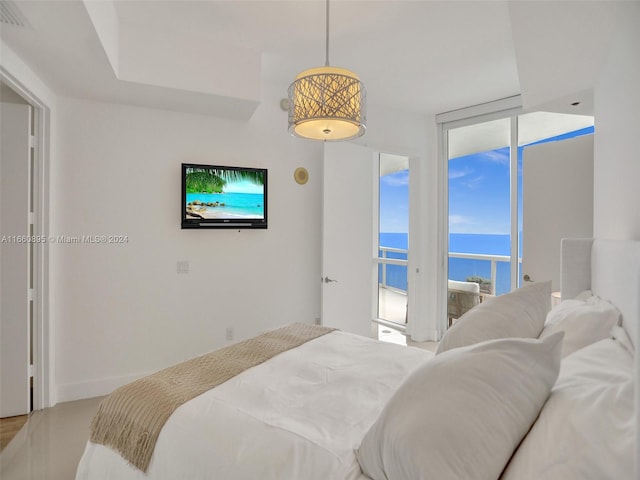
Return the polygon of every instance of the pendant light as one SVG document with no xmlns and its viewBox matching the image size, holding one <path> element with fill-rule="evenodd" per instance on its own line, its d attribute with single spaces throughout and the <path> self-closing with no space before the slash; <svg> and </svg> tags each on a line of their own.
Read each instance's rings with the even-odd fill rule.
<svg viewBox="0 0 640 480">
<path fill-rule="evenodd" d="M 356 74 L 348 70 L 329 66 L 329 0 L 326 0 L 326 59 L 325 66 L 312 68 L 299 73 L 288 89 L 288 119 L 289 131 L 292 135 L 313 140 L 336 141 L 352 139 L 364 135 L 366 128 L 366 89 Z"/>
</svg>

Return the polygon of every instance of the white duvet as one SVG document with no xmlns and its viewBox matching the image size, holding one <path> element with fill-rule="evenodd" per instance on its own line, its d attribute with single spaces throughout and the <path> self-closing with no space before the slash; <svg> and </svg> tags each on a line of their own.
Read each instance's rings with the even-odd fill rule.
<svg viewBox="0 0 640 480">
<path fill-rule="evenodd" d="M 239 480 L 358 480 L 369 478 L 361 473 L 354 451 L 392 393 L 410 372 L 434 354 L 425 350 L 385 343 L 337 331 L 311 341 L 297 348 L 281 354 L 261 365 L 252 368 L 223 384 L 182 405 L 167 421 L 159 437 L 147 475 L 130 465 L 115 452 L 106 447 L 88 442 L 78 468 L 76 480 L 174 480 L 178 479 Z"/>
</svg>

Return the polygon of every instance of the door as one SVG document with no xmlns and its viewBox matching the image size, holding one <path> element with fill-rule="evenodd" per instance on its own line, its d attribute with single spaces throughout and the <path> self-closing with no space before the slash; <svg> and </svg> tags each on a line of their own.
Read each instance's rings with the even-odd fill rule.
<svg viewBox="0 0 640 480">
<path fill-rule="evenodd" d="M 30 170 L 30 141 L 31 108 L 26 105 L 2 103 L 0 107 L 0 239 L 0 417 L 5 417 L 25 414 L 30 411 L 30 384 L 29 371 L 30 359 L 29 254 L 30 248 L 28 243 L 30 198 L 29 186 Z"/>
<path fill-rule="evenodd" d="M 517 218 L 513 216 L 517 189 L 516 179 L 517 165 L 512 146 L 513 118 L 507 117 L 453 128 L 448 130 L 448 186 L 449 230 L 448 280 L 470 283 L 478 283 L 481 296 L 505 294 L 515 288 L 518 257 L 517 252 Z"/>
<path fill-rule="evenodd" d="M 368 148 L 344 142 L 340 143 L 326 142 L 324 149 L 322 280 L 322 293 L 321 312 L 323 325 L 366 336 L 373 336 L 374 294 L 377 287 L 374 259 L 376 252 L 377 213 L 373 207 L 377 178 L 377 155 Z"/>
<path fill-rule="evenodd" d="M 560 289 L 560 239 L 567 237 L 591 237 L 593 233 L 593 135 L 586 135 L 564 140 L 525 147 L 523 153 L 523 246 L 522 266 L 523 278 L 532 281 L 552 280 L 552 290 L 556 291 Z"/>
</svg>

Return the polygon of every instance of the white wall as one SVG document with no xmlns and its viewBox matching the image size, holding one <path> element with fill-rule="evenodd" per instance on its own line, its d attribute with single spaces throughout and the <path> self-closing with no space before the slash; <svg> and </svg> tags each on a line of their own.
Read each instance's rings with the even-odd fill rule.
<svg viewBox="0 0 640 480">
<path fill-rule="evenodd" d="M 594 92 L 596 130 L 594 150 L 594 236 L 603 238 L 640 239 L 640 214 L 638 210 L 640 203 L 640 153 L 638 149 L 638 130 L 640 123 L 640 33 L 640 5 L 636 2 L 617 2 L 618 13 L 616 33 L 608 59 L 603 68 Z"/>
<path fill-rule="evenodd" d="M 446 247 L 442 248 L 442 223 L 446 215 L 442 213 L 441 196 L 441 163 L 438 156 L 438 146 L 439 130 L 435 120 L 435 115 L 430 115 L 423 132 L 426 152 L 423 159 L 412 164 L 412 172 L 418 175 L 412 178 L 410 188 L 411 206 L 418 205 L 410 211 L 412 245 L 417 244 L 418 248 L 411 251 L 412 259 L 409 272 L 409 285 L 410 291 L 409 308 L 410 322 L 407 329 L 413 341 L 434 341 L 439 339 L 439 322 L 445 319 L 445 300 L 444 255 L 440 252 L 446 252 Z M 417 237 L 417 242 L 412 241 Z"/>
<path fill-rule="evenodd" d="M 51 297 L 56 299 L 53 314 L 57 329 L 55 348 L 58 402 L 103 394 L 127 380 L 224 345 L 226 328 L 234 327 L 236 340 L 252 336 L 264 330 L 292 322 L 312 322 L 319 316 L 321 144 L 292 140 L 286 130 L 286 113 L 279 110 L 280 86 L 265 89 L 263 102 L 249 124 L 175 112 L 60 98 L 59 103 L 59 161 L 52 173 L 51 228 L 52 235 L 127 235 L 128 244 L 52 244 Z M 264 167 L 269 169 L 269 230 L 180 230 L 180 166 L 181 162 Z M 310 181 L 303 187 L 294 182 L 293 171 L 303 165 L 310 173 Z M 189 260 L 190 274 L 176 274 L 176 261 Z"/>
<path fill-rule="evenodd" d="M 59 332 L 55 346 L 57 358 L 58 401 L 62 401 L 103 394 L 131 379 L 225 344 L 226 327 L 234 327 L 237 340 L 255 335 L 266 329 L 297 321 L 311 322 L 320 315 L 321 196 L 322 144 L 290 137 L 286 130 L 286 114 L 278 106 L 287 85 L 268 81 L 264 85 L 265 98 L 249 124 L 167 111 L 60 98 L 60 164 L 53 175 L 51 234 L 55 235 L 128 235 L 128 243 L 104 245 L 53 244 L 52 295 L 56 300 L 54 314 Z M 255 166 L 269 168 L 269 229 L 265 231 L 233 230 L 182 231 L 179 226 L 180 202 L 180 164 L 184 162 Z M 371 124 L 365 140 L 372 149 L 409 154 L 418 160 L 424 152 L 424 118 L 399 112 L 373 107 L 370 111 Z M 302 187 L 293 181 L 293 172 L 299 165 L 309 169 L 310 181 Z M 177 275 L 176 261 L 189 260 L 190 274 Z"/>
<path fill-rule="evenodd" d="M 277 58 L 263 58 L 262 103 L 248 123 L 160 110 L 57 97 L 16 55 L 3 45 L 2 66 L 43 99 L 50 108 L 50 191 L 45 201 L 50 213 L 49 234 L 55 236 L 100 235 L 126 235 L 127 244 L 88 244 L 60 243 L 48 245 L 50 257 L 50 316 L 45 333 L 50 336 L 50 389 L 46 404 L 104 394 L 131 379 L 225 344 L 226 329 L 233 326 L 236 339 L 249 337 L 269 328 L 296 321 L 311 322 L 320 315 L 320 273 L 322 145 L 290 137 L 286 130 L 286 114 L 278 105 L 294 75 L 284 75 Z M 183 231 L 179 227 L 180 201 L 179 165 L 183 162 L 226 164 L 269 168 L 269 229 L 265 231 L 229 230 Z M 370 106 L 368 133 L 361 141 L 376 150 L 410 155 L 415 179 L 423 176 L 425 116 Z M 308 169 L 311 178 L 304 187 L 294 183 L 292 174 L 299 165 Z M 190 274 L 177 275 L 176 261 L 189 260 Z"/>
</svg>

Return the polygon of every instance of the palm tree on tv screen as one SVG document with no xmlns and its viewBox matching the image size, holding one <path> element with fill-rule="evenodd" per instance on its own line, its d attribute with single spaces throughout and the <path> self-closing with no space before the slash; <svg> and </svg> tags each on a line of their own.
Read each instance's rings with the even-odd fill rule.
<svg viewBox="0 0 640 480">
<path fill-rule="evenodd" d="M 186 193 L 222 193 L 224 188 L 227 183 L 233 183 L 243 181 L 247 181 L 257 185 L 263 185 L 264 179 L 261 172 L 249 170 L 222 169 L 188 168 L 186 172 Z"/>
</svg>

